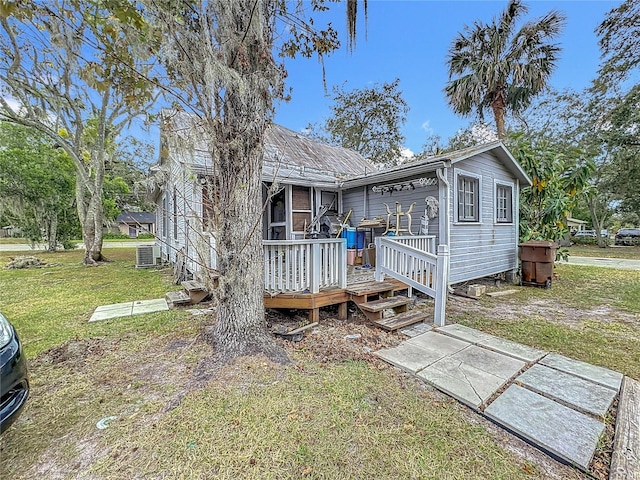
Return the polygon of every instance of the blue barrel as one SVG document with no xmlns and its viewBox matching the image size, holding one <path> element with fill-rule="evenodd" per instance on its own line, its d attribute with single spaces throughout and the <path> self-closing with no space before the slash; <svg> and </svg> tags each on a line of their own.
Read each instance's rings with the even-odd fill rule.
<svg viewBox="0 0 640 480">
<path fill-rule="evenodd" d="M 347 248 L 350 249 L 355 249 L 357 245 L 356 234 L 356 228 L 354 227 L 346 227 L 345 230 L 346 230 Z"/>
<path fill-rule="evenodd" d="M 357 234 L 357 249 L 362 249 L 364 248 L 365 236 L 365 231 L 358 231 Z"/>
</svg>

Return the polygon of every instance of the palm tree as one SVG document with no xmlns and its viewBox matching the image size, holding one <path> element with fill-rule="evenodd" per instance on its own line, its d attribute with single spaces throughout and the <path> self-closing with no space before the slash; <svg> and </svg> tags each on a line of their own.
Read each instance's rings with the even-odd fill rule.
<svg viewBox="0 0 640 480">
<path fill-rule="evenodd" d="M 507 110 L 513 113 L 518 113 L 528 106 L 534 96 L 541 92 L 546 85 L 555 67 L 560 48 L 551 42 L 562 30 L 566 17 L 554 9 L 538 20 L 527 22 L 518 29 L 516 23 L 529 9 L 519 0 L 510 0 L 507 7 L 498 18 L 494 18 L 490 24 L 475 22 L 473 27 L 465 26 L 464 33 L 459 33 L 448 50 L 449 81 L 445 89 L 446 96 L 455 113 L 465 116 L 475 110 L 481 121 L 484 117 L 485 109 L 492 108 L 499 138 L 503 140 L 506 136 L 504 117 Z"/>
</svg>

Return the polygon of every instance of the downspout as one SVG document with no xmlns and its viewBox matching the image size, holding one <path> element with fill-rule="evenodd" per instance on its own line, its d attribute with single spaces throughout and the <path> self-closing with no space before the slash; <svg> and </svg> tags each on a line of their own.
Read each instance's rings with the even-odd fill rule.
<svg viewBox="0 0 640 480">
<path fill-rule="evenodd" d="M 440 168 L 436 170 L 436 174 L 439 180 L 439 192 L 440 214 L 440 218 L 439 225 L 441 234 L 439 239 L 439 243 L 449 246 L 450 242 L 450 218 L 449 214 L 450 206 L 450 185 L 446 177 L 444 168 Z"/>
</svg>

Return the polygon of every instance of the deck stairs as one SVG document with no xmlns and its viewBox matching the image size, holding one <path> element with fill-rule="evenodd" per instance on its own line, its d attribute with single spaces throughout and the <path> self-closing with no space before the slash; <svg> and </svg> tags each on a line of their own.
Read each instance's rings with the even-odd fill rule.
<svg viewBox="0 0 640 480">
<path fill-rule="evenodd" d="M 209 294 L 209 293 L 204 284 L 193 280 L 182 281 L 181 284 L 184 290 L 180 290 L 169 292 L 166 295 L 167 302 L 171 306 L 191 304 L 191 305 L 201 303 Z"/>
<path fill-rule="evenodd" d="M 347 290 L 352 300 L 368 320 L 378 327 L 388 331 L 393 331 L 417 323 L 424 322 L 428 317 L 426 313 L 409 310 L 409 305 L 415 300 L 405 295 L 398 295 L 397 293 L 408 289 L 407 285 L 394 279 L 379 282 L 375 281 L 363 282 L 350 285 Z"/>
</svg>

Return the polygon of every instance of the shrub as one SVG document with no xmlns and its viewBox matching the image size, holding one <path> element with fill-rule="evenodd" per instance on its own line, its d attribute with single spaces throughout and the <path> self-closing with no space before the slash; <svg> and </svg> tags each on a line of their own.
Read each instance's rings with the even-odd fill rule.
<svg viewBox="0 0 640 480">
<path fill-rule="evenodd" d="M 155 239 L 155 235 L 154 235 L 150 233 L 140 233 L 137 238 L 140 239 Z"/>
</svg>

